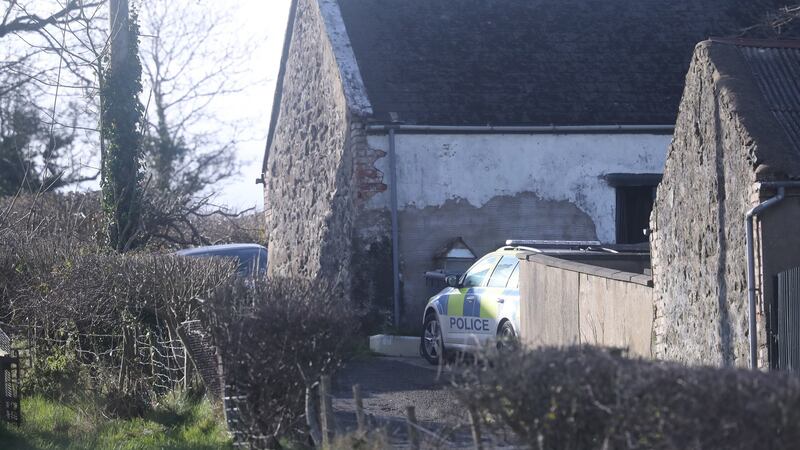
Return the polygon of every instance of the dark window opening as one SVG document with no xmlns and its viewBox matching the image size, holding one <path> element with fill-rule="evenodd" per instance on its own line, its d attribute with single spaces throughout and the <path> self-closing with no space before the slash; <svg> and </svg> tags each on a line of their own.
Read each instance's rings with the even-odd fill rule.
<svg viewBox="0 0 800 450">
<path fill-rule="evenodd" d="M 616 242 L 620 244 L 634 244 L 648 242 L 648 237 L 646 232 L 649 228 L 650 215 L 653 207 L 656 186 L 617 186 L 616 191 Z"/>
</svg>

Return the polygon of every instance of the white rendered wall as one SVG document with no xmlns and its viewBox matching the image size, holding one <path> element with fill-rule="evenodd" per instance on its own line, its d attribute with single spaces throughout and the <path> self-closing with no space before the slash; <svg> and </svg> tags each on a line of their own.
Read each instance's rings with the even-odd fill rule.
<svg viewBox="0 0 800 450">
<path fill-rule="evenodd" d="M 615 192 L 601 176 L 610 173 L 659 173 L 663 171 L 670 135 L 623 134 L 518 134 L 484 135 L 396 134 L 398 197 L 399 209 L 439 206 L 449 199 L 462 199 L 479 208 L 494 197 L 530 192 L 545 200 L 570 201 L 592 218 L 595 224 L 598 239 L 604 242 L 615 242 Z M 387 156 L 380 159 L 374 165 L 384 173 L 384 183 L 389 184 L 388 135 L 372 135 L 367 139 L 370 147 L 387 152 Z M 390 195 L 388 190 L 371 198 L 367 206 L 371 208 L 388 208 Z"/>
</svg>

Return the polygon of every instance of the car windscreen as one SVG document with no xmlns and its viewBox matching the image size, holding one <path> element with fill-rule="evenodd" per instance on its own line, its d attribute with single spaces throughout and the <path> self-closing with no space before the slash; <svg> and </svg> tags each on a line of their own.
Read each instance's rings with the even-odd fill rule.
<svg viewBox="0 0 800 450">
<path fill-rule="evenodd" d="M 256 249 L 254 250 L 241 251 L 236 255 L 239 262 L 239 268 L 238 270 L 239 274 L 245 276 L 262 275 L 266 273 L 267 263 L 267 252 L 263 249 Z"/>
</svg>

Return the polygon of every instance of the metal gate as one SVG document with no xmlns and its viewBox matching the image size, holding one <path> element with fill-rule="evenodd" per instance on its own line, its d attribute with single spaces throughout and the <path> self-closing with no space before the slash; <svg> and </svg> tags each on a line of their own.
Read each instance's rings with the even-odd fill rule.
<svg viewBox="0 0 800 450">
<path fill-rule="evenodd" d="M 777 365 L 778 369 L 796 372 L 800 372 L 800 266 L 778 274 L 777 329 L 776 339 L 778 360 Z"/>
<path fill-rule="evenodd" d="M 0 420 L 18 425 L 21 423 L 20 394 L 20 362 L 18 354 L 15 352 L 13 356 L 9 355 L 0 356 L 0 413 L 2 416 Z"/>
<path fill-rule="evenodd" d="M 20 394 L 20 361 L 18 351 L 11 348 L 11 342 L 7 334 L 0 328 L 0 421 L 3 421 L 20 425 L 21 421 Z"/>
</svg>

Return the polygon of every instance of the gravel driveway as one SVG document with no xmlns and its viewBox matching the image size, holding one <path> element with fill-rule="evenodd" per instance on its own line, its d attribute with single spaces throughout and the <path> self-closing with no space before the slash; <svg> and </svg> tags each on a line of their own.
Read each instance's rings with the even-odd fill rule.
<svg viewBox="0 0 800 450">
<path fill-rule="evenodd" d="M 440 446 L 449 448 L 471 446 L 468 416 L 459 405 L 452 391 L 448 389 L 452 372 L 446 368 L 440 375 L 437 366 L 432 366 L 420 358 L 370 357 L 362 360 L 351 361 L 338 373 L 333 388 L 333 406 L 336 413 L 337 427 L 348 431 L 356 430 L 355 405 L 352 388 L 354 384 L 360 384 L 365 412 L 372 417 L 375 424 L 386 428 L 392 443 L 402 445 L 406 440 L 406 406 L 414 406 L 419 425 L 442 438 Z M 437 440 L 433 434 L 422 433 L 425 442 Z"/>
<path fill-rule="evenodd" d="M 453 371 L 445 367 L 440 374 L 437 366 L 432 366 L 420 358 L 370 357 L 361 360 L 351 361 L 338 373 L 333 386 L 333 405 L 336 412 L 337 428 L 342 431 L 354 431 L 356 427 L 355 405 L 352 393 L 352 385 L 360 384 L 365 412 L 373 417 L 374 423 L 386 429 L 392 444 L 401 447 L 407 444 L 406 407 L 414 405 L 419 425 L 430 432 L 420 432 L 424 448 L 474 448 L 470 430 L 468 414 L 458 402 L 453 391 L 449 388 Z"/>
</svg>

